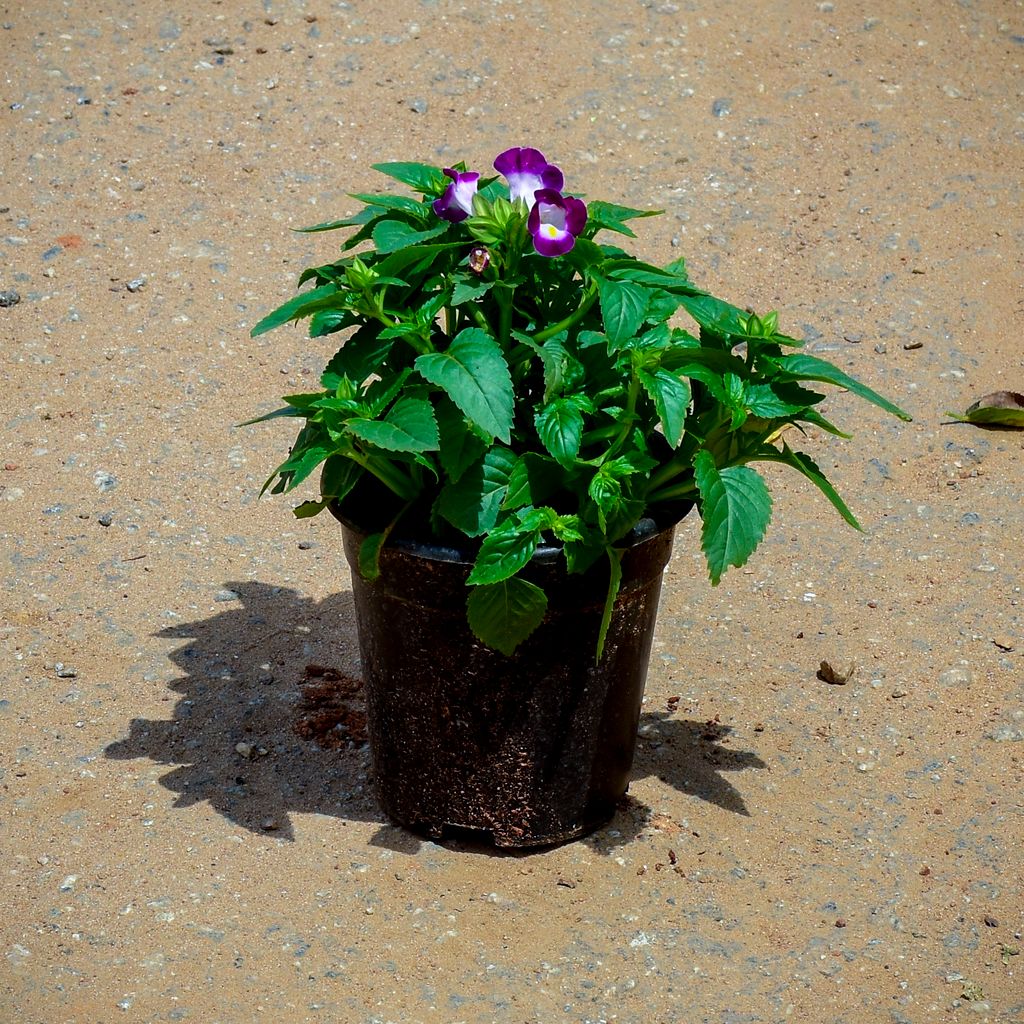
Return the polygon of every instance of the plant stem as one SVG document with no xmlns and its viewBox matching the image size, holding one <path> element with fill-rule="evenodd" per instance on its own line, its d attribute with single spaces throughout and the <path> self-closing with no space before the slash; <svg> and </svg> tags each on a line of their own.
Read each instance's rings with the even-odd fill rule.
<svg viewBox="0 0 1024 1024">
<path fill-rule="evenodd" d="M 372 474 L 400 498 L 406 501 L 412 501 L 417 497 L 419 489 L 415 481 L 411 479 L 395 465 L 387 461 L 379 462 L 355 450 L 347 456 L 364 469 Z"/>
<path fill-rule="evenodd" d="M 540 344 L 563 331 L 569 329 L 581 320 L 593 305 L 598 296 L 596 286 L 591 284 L 576 310 L 560 321 L 535 334 L 533 339 Z"/>
</svg>

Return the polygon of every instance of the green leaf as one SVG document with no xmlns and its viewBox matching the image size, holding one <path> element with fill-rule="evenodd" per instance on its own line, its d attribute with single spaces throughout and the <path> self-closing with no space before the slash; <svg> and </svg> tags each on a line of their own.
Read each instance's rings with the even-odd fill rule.
<svg viewBox="0 0 1024 1024">
<path fill-rule="evenodd" d="M 344 377 L 358 384 L 362 384 L 369 376 L 382 372 L 381 367 L 394 345 L 394 339 L 380 337 L 380 327 L 376 324 L 366 324 L 349 337 L 328 363 L 321 377 L 322 386 L 330 391 L 336 389 Z"/>
<path fill-rule="evenodd" d="M 745 466 L 732 466 L 719 471 L 710 452 L 702 449 L 694 459 L 694 475 L 701 496 L 702 542 L 712 584 L 717 585 L 728 566 L 742 567 L 761 541 L 771 517 L 771 499 L 764 480 L 756 471 Z"/>
<path fill-rule="evenodd" d="M 404 221 L 389 218 L 381 221 L 373 228 L 372 237 L 377 250 L 382 255 L 392 253 L 438 236 L 448 229 L 448 222 L 442 222 L 428 229 L 420 230 Z"/>
<path fill-rule="evenodd" d="M 444 352 L 426 354 L 417 358 L 414 365 L 419 373 L 431 383 L 444 389 L 466 416 L 488 434 L 509 443 L 513 417 L 513 390 L 510 372 L 500 346 L 481 328 L 467 328 L 460 332 Z"/>
<path fill-rule="evenodd" d="M 629 228 L 625 226 L 625 221 L 632 219 L 656 216 L 664 212 L 659 210 L 641 210 L 602 201 L 588 202 L 587 211 L 588 216 L 587 233 L 590 237 L 601 229 L 611 230 L 630 237 L 636 237 L 634 232 Z"/>
<path fill-rule="evenodd" d="M 535 424 L 540 438 L 545 447 L 560 464 L 568 466 L 572 464 L 580 449 L 583 430 L 583 418 L 578 402 L 572 398 L 560 398 L 543 407 L 536 415 Z"/>
<path fill-rule="evenodd" d="M 648 304 L 648 292 L 644 287 L 628 282 L 601 277 L 598 281 L 598 288 L 605 332 L 614 346 L 620 346 L 631 339 L 637 332 L 644 319 Z"/>
<path fill-rule="evenodd" d="M 504 509 L 514 509 L 526 506 L 537 506 L 545 503 L 565 484 L 565 474 L 555 461 L 547 457 L 528 452 L 518 459 L 509 477 L 507 492 L 502 504 Z"/>
<path fill-rule="evenodd" d="M 336 332 L 359 322 L 357 316 L 347 309 L 321 309 L 313 313 L 310 321 L 309 330 L 309 338 L 317 338 Z"/>
<path fill-rule="evenodd" d="M 398 161 L 400 162 L 384 162 L 371 165 L 374 169 L 424 194 L 437 195 L 444 189 L 444 179 L 439 169 L 423 163 Z"/>
<path fill-rule="evenodd" d="M 452 482 L 457 482 L 466 470 L 482 456 L 486 448 L 486 443 L 479 436 L 461 411 L 447 396 L 439 396 L 436 406 L 436 410 L 440 439 L 440 451 L 439 455 L 442 467 Z"/>
<path fill-rule="evenodd" d="M 859 530 L 863 528 L 832 485 L 811 458 L 805 454 L 790 449 L 784 441 L 782 451 L 771 445 L 765 445 L 754 457 L 759 461 L 766 461 L 778 463 L 792 467 L 817 486 L 833 505 L 848 524 Z"/>
<path fill-rule="evenodd" d="M 417 218 L 422 218 L 428 214 L 435 216 L 429 204 L 406 196 L 389 194 L 373 194 L 349 193 L 350 197 L 358 200 L 371 207 L 375 206 L 391 210 L 398 210 Z"/>
<path fill-rule="evenodd" d="M 455 282 L 451 303 L 454 306 L 478 299 L 493 287 L 494 281 L 487 281 L 479 279 L 460 279 Z"/>
<path fill-rule="evenodd" d="M 306 441 L 306 427 L 300 433 L 290 457 L 278 467 L 270 477 L 280 477 L 277 486 L 273 489 L 273 493 L 280 493 L 292 490 L 307 478 L 320 464 L 337 450 L 335 445 L 326 438 L 316 441 Z M 312 436 L 322 436 L 319 430 Z"/>
<path fill-rule="evenodd" d="M 806 354 L 798 353 L 784 356 L 771 360 L 780 372 L 780 379 L 795 381 L 812 380 L 825 382 L 843 388 L 872 403 L 904 421 L 910 421 L 913 417 L 863 383 L 826 361 Z"/>
<path fill-rule="evenodd" d="M 528 563 L 534 554 L 539 538 L 539 530 L 525 527 L 515 518 L 510 518 L 491 530 L 484 539 L 467 581 L 471 584 L 487 584 L 498 583 L 511 577 Z"/>
<path fill-rule="evenodd" d="M 293 509 L 293 515 L 300 519 L 311 518 L 319 514 L 325 508 L 328 503 L 325 501 L 318 501 L 308 500 L 301 503 Z"/>
<path fill-rule="evenodd" d="M 380 577 L 380 556 L 381 550 L 387 538 L 389 531 L 381 531 L 367 536 L 360 545 L 358 553 L 358 568 L 361 576 L 369 582 L 375 582 Z"/>
<path fill-rule="evenodd" d="M 436 451 L 439 446 L 438 426 L 430 402 L 423 399 L 404 397 L 397 400 L 382 421 L 354 417 L 346 421 L 347 429 L 357 437 L 385 450 L 399 452 L 417 452 Z"/>
<path fill-rule="evenodd" d="M 498 446 L 490 449 L 455 481 L 445 486 L 439 497 L 437 507 L 439 513 L 450 523 L 468 536 L 475 537 L 487 532 L 494 527 L 506 493 L 510 476 L 517 460 L 515 454 L 510 449 Z"/>
<path fill-rule="evenodd" d="M 547 608 L 547 598 L 542 589 L 527 581 L 514 577 L 497 583 L 473 587 L 467 601 L 467 614 L 470 627 L 476 636 L 488 646 L 510 656 L 515 650 L 542 622 Z"/>
<path fill-rule="evenodd" d="M 320 485 L 320 492 L 325 504 L 331 500 L 340 501 L 349 493 L 364 473 L 363 468 L 347 456 L 340 454 L 333 454 L 326 459 L 321 472 Z"/>
<path fill-rule="evenodd" d="M 641 384 L 654 404 L 666 439 L 673 448 L 678 446 L 682 438 L 687 413 L 691 399 L 691 391 L 687 382 L 665 369 L 660 369 L 653 373 L 642 371 L 638 374 Z"/>
<path fill-rule="evenodd" d="M 622 561 L 623 551 L 610 548 L 606 548 L 610 567 L 609 585 L 606 596 L 598 637 L 595 661 L 599 663 L 602 656 L 622 579 Z"/>
<path fill-rule="evenodd" d="M 681 297 L 679 302 L 701 327 L 721 334 L 744 334 L 747 315 L 744 311 L 731 304 L 707 294 Z"/>
<path fill-rule="evenodd" d="M 784 383 L 773 383 L 748 384 L 745 395 L 745 404 L 751 415 L 765 419 L 786 418 L 810 408 L 823 400 L 823 395 L 795 385 Z"/>
<path fill-rule="evenodd" d="M 335 284 L 329 283 L 297 295 L 280 306 L 257 323 L 251 330 L 251 336 L 255 337 L 267 332 L 284 323 L 310 315 L 319 310 L 344 305 L 344 295 Z"/>
<path fill-rule="evenodd" d="M 968 407 L 963 415 L 947 411 L 946 415 L 959 422 L 975 424 L 1024 428 L 1024 395 L 1016 392 L 1002 391 L 989 394 Z"/>
</svg>

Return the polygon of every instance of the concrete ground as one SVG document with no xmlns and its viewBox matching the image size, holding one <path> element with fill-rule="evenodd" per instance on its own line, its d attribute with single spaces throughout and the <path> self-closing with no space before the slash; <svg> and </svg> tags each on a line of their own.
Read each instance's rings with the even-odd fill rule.
<svg viewBox="0 0 1024 1024">
<path fill-rule="evenodd" d="M 555 4 L 545 0 L 170 3 L 66 0 L 0 5 L 0 333 L 2 343 L 0 807 L 0 1019 L 23 1024 L 106 1024 L 110 1021 L 689 1024 L 1024 1022 L 1022 433 L 950 424 L 945 415 L 998 388 L 1024 391 L 1021 300 L 1024 6 L 1012 0 L 793 0 Z M 703 576 L 694 520 L 680 527 L 666 583 L 630 797 L 611 824 L 584 841 L 525 856 L 420 840 L 383 820 L 368 790 L 366 749 L 322 727 L 327 714 L 358 715 L 358 695 L 332 711 L 328 683 L 359 672 L 348 575 L 335 522 L 294 520 L 289 498 L 255 499 L 292 437 L 285 426 L 235 427 L 318 375 L 330 351 L 297 328 L 249 339 L 251 325 L 291 294 L 300 268 L 334 258 L 338 237 L 291 231 L 356 209 L 348 193 L 382 186 L 370 163 L 401 158 L 484 167 L 510 145 L 535 145 L 562 167 L 573 192 L 667 212 L 639 225 L 638 254 L 657 262 L 687 255 L 693 279 L 741 305 L 782 309 L 782 327 L 908 408 L 915 422 L 903 425 L 838 394 L 827 413 L 857 436 L 806 440 L 867 527 L 857 535 L 799 481 L 772 474 L 776 519 L 764 548 L 714 590 Z M 823 660 L 856 671 L 843 686 L 815 678 Z"/>
</svg>

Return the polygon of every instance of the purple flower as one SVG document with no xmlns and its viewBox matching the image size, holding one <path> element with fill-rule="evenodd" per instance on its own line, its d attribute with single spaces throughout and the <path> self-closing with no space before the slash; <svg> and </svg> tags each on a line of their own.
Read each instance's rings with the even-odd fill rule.
<svg viewBox="0 0 1024 1024">
<path fill-rule="evenodd" d="M 512 201 L 523 199 L 528 207 L 532 207 L 537 192 L 543 189 L 561 190 L 564 180 L 561 170 L 556 166 L 548 163 L 542 153 L 535 149 L 515 147 L 502 152 L 494 161 L 494 168 L 505 176 L 508 182 Z"/>
<path fill-rule="evenodd" d="M 462 172 L 449 168 L 444 168 L 444 174 L 453 180 L 442 196 L 434 201 L 433 210 L 441 218 L 454 223 L 461 222 L 471 215 L 473 198 L 477 191 L 479 175 L 477 172 Z"/>
<path fill-rule="evenodd" d="M 588 218 L 585 203 L 577 198 L 562 195 L 554 189 L 540 189 L 535 196 L 535 202 L 530 213 L 527 226 L 532 236 L 536 252 L 547 257 L 562 255 L 572 249 L 576 239 L 581 233 Z"/>
</svg>

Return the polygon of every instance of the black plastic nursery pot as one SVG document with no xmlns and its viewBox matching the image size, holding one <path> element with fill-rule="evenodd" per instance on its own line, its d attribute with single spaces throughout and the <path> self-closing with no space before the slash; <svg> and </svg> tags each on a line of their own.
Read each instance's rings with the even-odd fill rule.
<svg viewBox="0 0 1024 1024">
<path fill-rule="evenodd" d="M 397 823 L 435 838 L 470 831 L 502 848 L 555 844 L 584 834 L 609 820 L 628 785 L 663 573 L 670 556 L 674 529 L 645 519 L 627 540 L 621 587 L 600 663 L 594 660 L 607 585 L 606 562 L 579 576 L 568 573 L 559 547 L 539 549 L 523 575 L 544 588 L 550 602 L 543 624 L 508 657 L 485 646 L 471 633 L 466 621 L 467 579 L 473 556 L 470 551 L 391 538 L 381 552 L 379 578 L 369 582 L 358 572 L 358 551 L 365 534 L 340 515 L 350 565 L 363 669 L 374 787 L 382 809 Z"/>
</svg>

